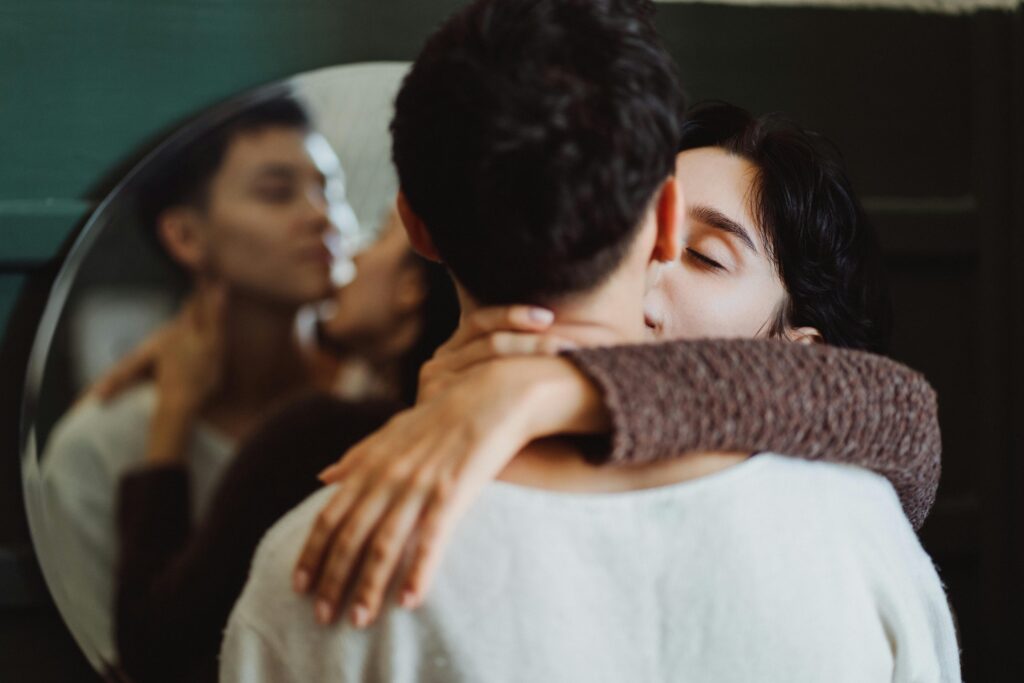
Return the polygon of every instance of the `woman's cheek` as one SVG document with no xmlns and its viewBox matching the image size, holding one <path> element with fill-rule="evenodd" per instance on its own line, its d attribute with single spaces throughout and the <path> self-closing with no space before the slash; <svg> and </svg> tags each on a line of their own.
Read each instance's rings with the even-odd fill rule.
<svg viewBox="0 0 1024 683">
<path fill-rule="evenodd" d="M 662 338 L 674 339 L 723 338 L 752 337 L 756 324 L 752 303 L 757 299 L 725 278 L 695 277 L 686 278 L 681 275 L 661 282 L 659 287 L 663 302 Z"/>
</svg>

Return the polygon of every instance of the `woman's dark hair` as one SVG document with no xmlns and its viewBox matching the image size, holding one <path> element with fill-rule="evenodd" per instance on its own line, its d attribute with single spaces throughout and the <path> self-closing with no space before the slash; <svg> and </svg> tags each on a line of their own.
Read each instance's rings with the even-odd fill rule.
<svg viewBox="0 0 1024 683">
<path fill-rule="evenodd" d="M 409 405 L 414 404 L 417 396 L 420 369 L 434 354 L 438 347 L 450 338 L 457 328 L 460 314 L 460 304 L 450 275 L 442 265 L 424 259 L 410 249 L 407 258 L 421 270 L 425 294 L 420 310 L 420 329 L 415 341 L 399 360 L 399 384 L 400 400 Z"/>
<path fill-rule="evenodd" d="M 673 61 L 660 44 L 650 20 L 652 3 L 638 0 L 477 0 L 451 16 L 427 41 L 398 92 L 392 124 L 393 157 L 408 204 L 422 218 L 435 246 L 455 277 L 480 304 L 549 303 L 594 287 L 618 267 L 639 230 L 640 221 L 655 192 L 672 172 L 682 100 Z"/>
<path fill-rule="evenodd" d="M 715 101 L 694 106 L 685 114 L 679 151 L 716 146 L 749 161 L 757 169 L 750 209 L 762 233 L 762 240 L 788 293 L 769 332 L 778 337 L 788 327 L 815 327 L 829 345 L 881 352 L 887 348 L 892 326 L 892 313 L 877 236 L 852 188 L 837 149 L 823 137 L 775 114 L 756 118 L 742 108 Z"/>
</svg>

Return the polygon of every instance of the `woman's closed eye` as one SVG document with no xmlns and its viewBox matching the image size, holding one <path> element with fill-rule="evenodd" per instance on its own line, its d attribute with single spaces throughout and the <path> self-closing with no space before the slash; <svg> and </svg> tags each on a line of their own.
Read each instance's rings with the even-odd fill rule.
<svg viewBox="0 0 1024 683">
<path fill-rule="evenodd" d="M 703 267 L 711 270 L 720 271 L 726 270 L 722 264 L 715 260 L 710 258 L 704 254 L 691 248 L 687 248 L 686 251 L 689 257 Z"/>
</svg>

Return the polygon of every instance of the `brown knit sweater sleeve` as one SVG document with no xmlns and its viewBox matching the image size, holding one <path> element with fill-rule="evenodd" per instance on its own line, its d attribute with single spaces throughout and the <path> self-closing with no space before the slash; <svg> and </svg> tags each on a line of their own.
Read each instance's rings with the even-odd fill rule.
<svg viewBox="0 0 1024 683">
<path fill-rule="evenodd" d="M 920 374 L 892 360 L 868 353 L 819 345 L 802 345 L 770 340 L 700 340 L 574 350 L 564 354 L 601 389 L 612 420 L 611 442 L 597 461 L 640 463 L 672 458 L 694 450 L 765 451 L 866 467 L 891 480 L 914 527 L 919 529 L 935 500 L 940 471 L 941 442 L 935 391 Z"/>
</svg>

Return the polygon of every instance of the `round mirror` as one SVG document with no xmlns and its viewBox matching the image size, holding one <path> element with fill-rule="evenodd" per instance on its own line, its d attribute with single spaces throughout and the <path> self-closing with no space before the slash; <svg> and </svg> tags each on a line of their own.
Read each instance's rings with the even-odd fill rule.
<svg viewBox="0 0 1024 683">
<path fill-rule="evenodd" d="M 43 573 L 57 605 L 79 645 L 97 671 L 114 672 L 119 661 L 114 622 L 118 535 L 133 513 L 117 501 L 121 479 L 141 465 L 166 462 L 158 443 L 179 443 L 189 482 L 189 512 L 192 522 L 200 516 L 237 443 L 270 408 L 272 395 L 289 396 L 307 388 L 326 386 L 355 394 L 374 391 L 366 372 L 303 354 L 326 320 L 339 323 L 338 309 L 378 308 L 371 285 L 339 299 L 354 274 L 353 257 L 379 234 L 391 234 L 397 185 L 390 162 L 387 126 L 394 95 L 408 65 L 401 63 L 369 63 L 323 69 L 240 95 L 202 114 L 173 134 L 130 172 L 96 210 L 74 244 L 54 284 L 31 354 L 22 419 L 23 480 L 31 530 Z M 193 400 L 175 395 L 180 356 L 216 351 L 223 367 L 207 376 L 192 365 L 194 383 L 245 386 L 251 409 L 213 405 L 198 411 Z M 173 414 L 192 418 L 192 429 L 155 439 L 157 416 Z M 175 344 L 164 344 L 156 370 L 134 351 L 163 334 L 175 334 Z M 219 337 L 201 332 L 229 314 L 232 322 Z M 96 392 L 97 381 L 111 393 Z M 121 376 L 125 382 L 100 382 Z M 112 367 L 128 372 L 111 376 Z"/>
</svg>

